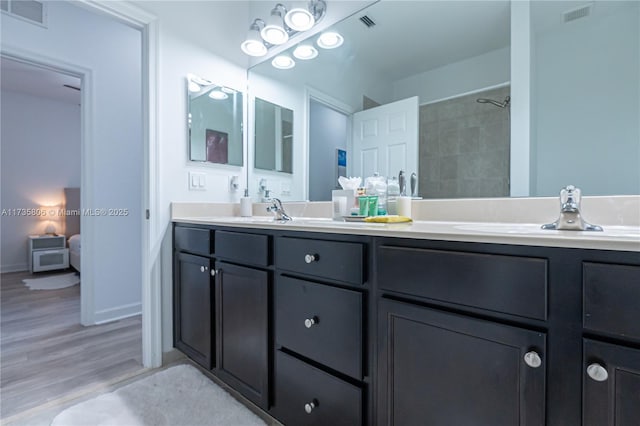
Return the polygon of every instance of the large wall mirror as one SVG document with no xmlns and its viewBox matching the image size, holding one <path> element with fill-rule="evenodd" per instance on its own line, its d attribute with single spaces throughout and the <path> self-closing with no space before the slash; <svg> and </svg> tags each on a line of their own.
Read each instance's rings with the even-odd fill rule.
<svg viewBox="0 0 640 426">
<path fill-rule="evenodd" d="M 239 166 L 243 166 L 243 137 L 242 133 L 243 113 L 243 94 L 236 90 L 213 83 L 206 79 L 191 74 L 187 79 L 188 107 L 188 125 L 189 159 L 192 161 Z"/>
<path fill-rule="evenodd" d="M 283 107 L 255 97 L 254 111 L 255 123 L 254 133 L 255 132 L 254 144 L 255 148 L 255 168 L 264 170 L 268 170 L 287 173 L 292 173 L 293 169 L 292 161 L 293 145 L 293 111 Z"/>
<path fill-rule="evenodd" d="M 296 61 L 294 69 L 276 69 L 269 60 L 249 69 L 249 85 L 252 93 L 269 93 L 271 101 L 290 105 L 301 124 L 293 126 L 294 149 L 303 153 L 293 157 L 294 178 L 304 182 L 287 199 L 314 199 L 313 183 L 333 172 L 326 166 L 314 171 L 313 165 L 326 160 L 318 157 L 316 144 L 346 146 L 348 175 L 364 177 L 375 171 L 394 177 L 402 167 L 406 174 L 418 173 L 418 194 L 425 198 L 517 196 L 556 196 L 560 188 L 570 183 L 581 187 L 585 195 L 640 194 L 640 3 L 621 1 L 529 1 L 391 1 L 381 0 L 330 28 L 345 39 L 336 49 L 321 49 L 317 45 L 318 34 L 284 52 Z M 314 137 L 314 128 L 327 130 L 331 123 L 319 121 L 328 114 L 312 114 L 318 105 L 347 117 L 349 124 L 327 137 Z M 319 53 L 311 60 L 299 60 L 293 51 L 301 45 L 313 46 Z M 325 149 L 328 165 L 335 161 L 335 148 Z M 338 183 L 321 183 L 330 190 Z"/>
</svg>

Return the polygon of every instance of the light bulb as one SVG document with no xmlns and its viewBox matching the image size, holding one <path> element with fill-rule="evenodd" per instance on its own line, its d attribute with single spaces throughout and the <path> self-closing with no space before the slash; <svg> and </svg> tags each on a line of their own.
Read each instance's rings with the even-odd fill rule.
<svg viewBox="0 0 640 426">
<path fill-rule="evenodd" d="M 295 63 L 292 58 L 286 55 L 279 55 L 274 58 L 272 62 L 273 66 L 279 69 L 290 69 L 294 67 Z"/>
<path fill-rule="evenodd" d="M 316 48 L 311 45 L 306 44 L 297 46 L 293 53 L 296 58 L 303 60 L 309 60 L 314 58 L 318 56 L 318 52 Z"/>
<path fill-rule="evenodd" d="M 267 55 L 267 49 L 263 42 L 261 41 L 250 39 L 246 39 L 241 45 L 241 50 L 248 55 L 257 57 Z"/>
<path fill-rule="evenodd" d="M 331 49 L 336 48 L 342 45 L 345 39 L 338 33 L 334 32 L 326 32 L 321 34 L 317 41 L 318 46 L 325 49 Z"/>
<path fill-rule="evenodd" d="M 289 10 L 285 16 L 284 20 L 287 26 L 296 31 L 305 31 L 310 29 L 315 25 L 315 20 L 312 14 L 308 10 L 301 8 L 294 8 Z"/>
</svg>

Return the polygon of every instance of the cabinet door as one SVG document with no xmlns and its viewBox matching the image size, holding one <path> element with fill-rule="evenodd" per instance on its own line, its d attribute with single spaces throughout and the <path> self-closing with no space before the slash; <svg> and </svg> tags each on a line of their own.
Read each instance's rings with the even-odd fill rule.
<svg viewBox="0 0 640 426">
<path fill-rule="evenodd" d="M 416 425 L 454 425 L 458 426 L 501 425 L 543 425 L 545 421 L 545 334 L 390 300 L 379 300 L 379 365 L 378 424 L 403 426 Z"/>
<path fill-rule="evenodd" d="M 640 422 L 640 350 L 584 339 L 583 411 L 583 426 L 637 426 Z"/>
<path fill-rule="evenodd" d="M 269 320 L 268 316 L 269 274 L 265 271 L 216 261 L 217 281 L 217 326 L 218 368 L 216 372 L 224 381 L 259 406 L 266 409 L 268 405 L 268 332 Z"/>
<path fill-rule="evenodd" d="M 213 340 L 212 336 L 213 306 L 213 300 L 212 281 L 210 273 L 210 262 L 209 258 L 178 252 L 175 259 L 174 296 L 174 346 L 205 368 L 211 369 L 214 364 Z"/>
</svg>

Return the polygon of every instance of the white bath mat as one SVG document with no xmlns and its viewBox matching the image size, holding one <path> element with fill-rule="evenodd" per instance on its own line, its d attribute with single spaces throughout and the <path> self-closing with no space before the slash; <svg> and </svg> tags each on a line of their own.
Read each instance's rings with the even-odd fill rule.
<svg viewBox="0 0 640 426">
<path fill-rule="evenodd" d="M 145 425 L 162 426 L 196 426 L 201 425 L 224 426 L 263 426 L 267 424 L 191 365 L 179 365 L 154 374 L 125 386 L 115 391 L 78 404 L 63 411 L 54 418 L 50 426 L 124 426 L 141 426 Z"/>
<path fill-rule="evenodd" d="M 41 278 L 29 279 L 24 279 L 23 281 L 30 290 L 50 290 L 66 288 L 79 284 L 80 278 L 78 274 L 74 273 L 68 273 L 70 274 L 54 275 Z"/>
</svg>

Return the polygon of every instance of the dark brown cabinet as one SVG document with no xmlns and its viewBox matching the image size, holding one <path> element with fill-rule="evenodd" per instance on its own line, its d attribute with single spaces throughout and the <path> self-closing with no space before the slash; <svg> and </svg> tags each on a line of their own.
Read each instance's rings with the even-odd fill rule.
<svg viewBox="0 0 640 426">
<path fill-rule="evenodd" d="M 378 307 L 379 381 L 378 419 L 381 425 L 490 425 L 543 425 L 545 421 L 546 336 L 541 333 L 395 301 L 381 300 Z"/>
<path fill-rule="evenodd" d="M 409 426 L 413 425 L 628 426 L 640 424 L 640 253 L 632 252 L 427 240 L 377 236 L 330 234 L 292 231 L 284 225 L 274 230 L 176 223 L 174 230 L 174 343 L 177 348 L 285 425 L 382 425 Z"/>
<path fill-rule="evenodd" d="M 640 349 L 636 349 L 585 339 L 584 343 L 583 388 L 583 426 L 637 426 L 640 422 Z"/>
<path fill-rule="evenodd" d="M 174 346 L 182 351 L 199 364 L 208 369 L 213 368 L 215 362 L 213 347 L 213 326 L 214 300 L 213 281 L 211 277 L 211 263 L 210 258 L 179 252 L 175 256 L 174 266 L 175 270 L 173 302 L 174 302 Z"/>
<path fill-rule="evenodd" d="M 221 262 L 216 262 L 217 289 L 216 293 L 217 307 L 216 323 L 217 331 L 217 346 L 218 350 L 217 375 L 257 405 L 266 409 L 268 404 L 268 350 L 269 320 L 268 315 L 269 275 L 267 271 Z"/>
</svg>

